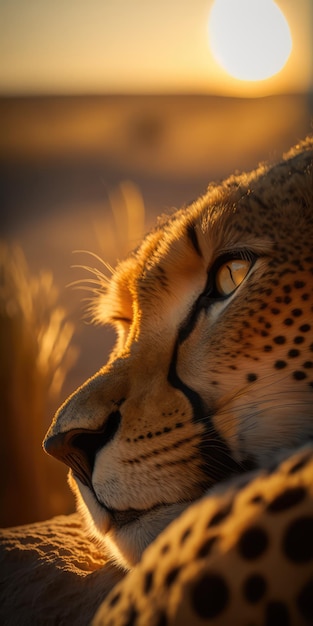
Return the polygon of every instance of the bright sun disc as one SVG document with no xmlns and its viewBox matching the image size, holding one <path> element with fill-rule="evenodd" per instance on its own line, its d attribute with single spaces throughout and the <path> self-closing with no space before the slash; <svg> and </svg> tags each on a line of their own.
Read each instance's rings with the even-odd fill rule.
<svg viewBox="0 0 313 626">
<path fill-rule="evenodd" d="M 282 69 L 289 57 L 292 46 L 292 40 L 287 20 L 277 5 L 273 0 L 215 0 L 209 16 L 209 40 L 212 53 L 220 65 L 232 76 L 238 79 L 249 81 L 256 81 L 263 80 L 277 73 Z"/>
</svg>

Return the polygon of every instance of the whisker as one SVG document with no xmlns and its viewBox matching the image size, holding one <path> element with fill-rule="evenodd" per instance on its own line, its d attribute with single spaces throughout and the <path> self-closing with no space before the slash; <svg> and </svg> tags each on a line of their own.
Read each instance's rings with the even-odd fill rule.
<svg viewBox="0 0 313 626">
<path fill-rule="evenodd" d="M 88 266 L 80 264 L 75 264 L 70 267 L 73 269 L 81 269 L 90 273 L 96 276 L 99 282 L 110 282 L 110 278 L 108 277 L 104 274 L 97 268 L 95 268 Z"/>
<path fill-rule="evenodd" d="M 98 279 L 86 278 L 81 278 L 83 279 L 78 279 L 74 281 L 73 281 L 66 286 L 71 287 L 73 287 L 77 285 L 80 285 L 83 289 L 84 285 L 97 285 L 99 288 L 99 281 Z M 99 291 L 101 291 L 100 288 Z"/>
<path fill-rule="evenodd" d="M 79 291 L 78 290 L 90 292 L 95 295 L 99 295 L 102 293 L 101 290 L 98 290 L 93 287 L 86 285 L 81 284 L 81 285 L 73 283 L 71 283 L 66 286 L 73 288 L 71 289 Z"/>
<path fill-rule="evenodd" d="M 93 295 L 88 298 L 84 298 L 82 302 L 87 302 L 83 319 L 87 319 L 91 321 L 91 323 L 96 323 L 98 318 L 95 312 L 96 308 L 95 305 L 98 299 L 107 292 L 107 288 L 111 278 L 104 274 L 102 270 L 96 267 L 92 267 L 84 264 L 73 264 L 71 269 L 78 269 L 88 272 L 90 276 L 84 277 L 70 282 L 67 286 L 74 290 L 78 290 L 91 293 Z M 114 271 L 112 266 L 104 261 L 100 256 L 93 252 L 86 250 L 74 250 L 73 253 L 80 253 L 87 254 L 91 257 L 96 259 L 111 275 Z"/>
<path fill-rule="evenodd" d="M 102 264 L 111 274 L 114 273 L 114 268 L 108 263 L 102 259 L 99 255 L 92 251 L 86 250 L 80 249 L 82 250 L 76 249 L 78 250 L 73 250 L 73 254 L 86 254 L 94 258 Z"/>
</svg>

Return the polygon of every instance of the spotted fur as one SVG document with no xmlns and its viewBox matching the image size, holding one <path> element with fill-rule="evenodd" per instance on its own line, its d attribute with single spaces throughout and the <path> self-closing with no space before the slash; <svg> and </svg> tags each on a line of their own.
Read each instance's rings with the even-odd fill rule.
<svg viewBox="0 0 313 626">
<path fill-rule="evenodd" d="M 174 521 L 146 551 L 140 564 L 111 592 L 94 619 L 93 626 L 200 626 L 204 624 L 215 626 L 237 625 L 274 626 L 309 626 L 313 622 L 313 448 L 311 446 L 266 471 L 261 471 L 244 486 L 235 481 L 218 495 L 212 495 L 191 506 L 178 520 Z"/>
<path fill-rule="evenodd" d="M 298 487 L 284 470 L 268 478 L 253 478 L 260 468 L 267 468 L 278 454 L 285 454 L 313 439 L 313 141 L 309 137 L 274 166 L 261 166 L 250 173 L 231 177 L 221 184 L 210 185 L 206 194 L 189 206 L 161 220 L 136 251 L 118 265 L 108 285 L 101 283 L 92 310 L 97 322 L 114 324 L 119 338 L 107 364 L 70 397 L 57 414 L 44 443 L 46 450 L 70 466 L 70 482 L 89 528 L 112 559 L 127 570 L 139 561 L 145 548 L 163 532 L 140 565 L 126 580 L 120 619 L 114 616 L 114 595 L 108 600 L 112 613 L 100 624 L 199 624 L 216 617 L 195 608 L 207 594 L 203 590 L 212 589 L 212 599 L 225 598 L 213 624 L 236 623 L 219 620 L 219 613 L 252 604 L 251 597 L 265 598 L 258 623 L 291 623 L 277 620 L 286 613 L 277 594 L 265 595 L 275 552 L 265 547 L 262 570 L 252 568 L 244 546 L 269 545 L 287 531 L 289 508 L 279 516 L 268 512 L 291 489 L 297 515 L 311 518 L 305 503 L 311 499 L 308 463 Z M 210 496 L 192 507 L 192 503 L 234 475 L 247 476 L 252 484 L 236 495 Z M 223 523 L 223 541 L 217 540 L 209 529 L 209 515 Z M 178 540 L 179 532 L 190 534 L 193 548 L 181 548 Z M 242 505 L 250 488 L 254 491 L 254 509 Z M 305 573 L 297 593 L 311 584 Z M 167 540 L 171 557 L 161 552 Z M 228 566 L 234 580 L 225 575 Z M 312 573 L 312 558 L 306 571 Z M 169 608 L 174 596 L 176 609 Z M 180 516 L 166 532 L 166 526 Z M 149 597 L 152 587 L 157 595 Z"/>
</svg>

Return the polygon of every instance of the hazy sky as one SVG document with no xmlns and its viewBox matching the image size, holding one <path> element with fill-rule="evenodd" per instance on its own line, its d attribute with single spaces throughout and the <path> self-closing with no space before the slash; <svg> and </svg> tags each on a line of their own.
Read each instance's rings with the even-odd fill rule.
<svg viewBox="0 0 313 626">
<path fill-rule="evenodd" d="M 248 84 L 229 78 L 219 67 L 210 54 L 207 23 L 213 0 L 102 0 L 0 0 L 0 93 L 95 92 L 205 92 L 248 93 L 254 89 Z M 287 64 L 279 75 L 255 86 L 260 93 L 283 91 L 299 91 L 313 86 L 312 0 L 280 0 L 276 3 L 282 8 L 289 22 L 293 41 L 293 51 Z M 267 2 L 271 0 L 248 0 L 255 2 Z"/>
</svg>

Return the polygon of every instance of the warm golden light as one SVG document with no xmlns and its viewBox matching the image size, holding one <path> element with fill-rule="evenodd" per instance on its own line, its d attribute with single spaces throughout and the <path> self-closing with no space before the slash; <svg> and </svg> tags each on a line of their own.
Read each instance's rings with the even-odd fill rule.
<svg viewBox="0 0 313 626">
<path fill-rule="evenodd" d="M 292 46 L 292 40 L 287 20 L 276 3 L 272 0 L 215 0 L 210 13 L 209 22 L 209 41 L 212 52 L 216 60 L 229 74 L 235 78 L 248 81 L 260 81 L 276 74 L 284 67 L 290 54 Z"/>
</svg>

